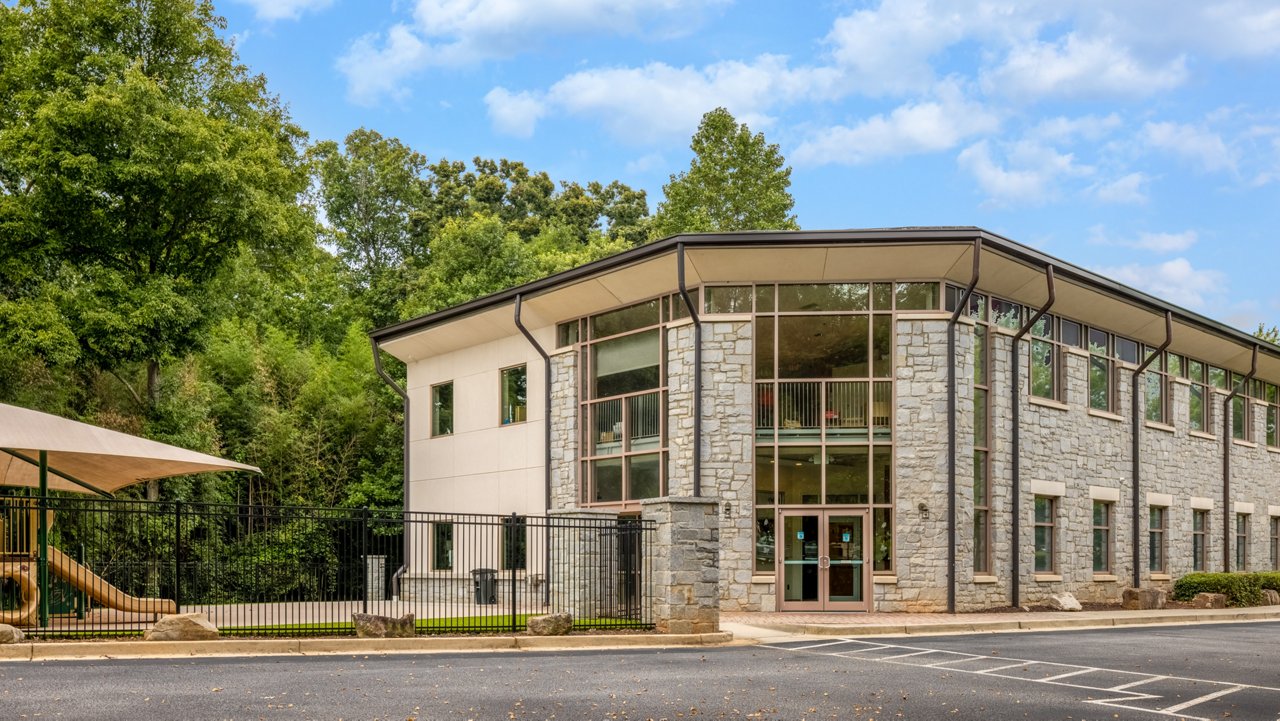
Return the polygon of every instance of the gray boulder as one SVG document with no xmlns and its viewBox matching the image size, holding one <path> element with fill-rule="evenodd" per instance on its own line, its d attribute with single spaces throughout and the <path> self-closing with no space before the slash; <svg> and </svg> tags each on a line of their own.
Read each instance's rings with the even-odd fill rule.
<svg viewBox="0 0 1280 721">
<path fill-rule="evenodd" d="M 1124 590 L 1122 604 L 1124 609 L 1133 610 L 1147 610 L 1162 609 L 1166 607 L 1167 596 L 1164 590 L 1152 587 L 1143 588 L 1128 588 Z"/>
<path fill-rule="evenodd" d="M 1280 605 L 1280 592 L 1272 589 L 1263 589 L 1264 601 L 1264 605 L 1273 606 Z"/>
<path fill-rule="evenodd" d="M 1227 599 L 1226 594 L 1201 592 L 1197 594 L 1191 601 L 1193 608 L 1204 609 L 1224 609 L 1227 605 Z"/>
<path fill-rule="evenodd" d="M 25 640 L 25 636 L 23 632 L 17 628 L 6 624 L 0 624 L 0 645 L 20 643 Z"/>
<path fill-rule="evenodd" d="M 572 615 L 565 613 L 530 617 L 527 622 L 527 630 L 531 635 L 540 636 L 558 636 L 568 634 L 572 628 L 573 624 Z"/>
<path fill-rule="evenodd" d="M 220 637 L 219 629 L 210 622 L 204 613 L 184 613 L 164 616 L 158 621 L 144 635 L 144 640 L 151 641 L 169 641 L 214 640 Z"/>
<path fill-rule="evenodd" d="M 1063 593 L 1051 595 L 1048 600 L 1048 604 L 1051 609 L 1058 611 L 1082 611 L 1082 606 L 1072 593 L 1065 592 Z"/>
<path fill-rule="evenodd" d="M 352 617 L 357 636 L 361 638 L 410 638 L 416 635 L 415 615 L 411 613 L 398 618 L 359 613 L 353 613 Z"/>
</svg>

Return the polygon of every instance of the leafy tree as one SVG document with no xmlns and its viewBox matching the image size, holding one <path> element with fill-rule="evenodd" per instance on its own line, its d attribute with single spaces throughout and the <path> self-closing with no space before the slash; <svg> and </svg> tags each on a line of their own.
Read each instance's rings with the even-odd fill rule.
<svg viewBox="0 0 1280 721">
<path fill-rule="evenodd" d="M 1275 326 L 1268 328 L 1261 322 L 1254 334 L 1257 337 L 1273 344 L 1280 344 L 1280 329 Z"/>
<path fill-rule="evenodd" d="M 376 132 L 362 128 L 347 135 L 342 149 L 332 141 L 319 142 L 310 153 L 316 165 L 319 201 L 329 225 L 327 234 L 349 272 L 349 290 L 354 297 L 364 299 L 363 307 L 375 327 L 399 320 L 395 315 L 396 300 L 403 296 L 411 258 L 424 252 L 412 230 L 411 216 L 423 210 L 428 188 L 422 176 L 427 166 L 426 158 L 393 138 L 385 138 Z"/>
<path fill-rule="evenodd" d="M 266 94 L 264 78 L 250 76 L 217 32 L 225 26 L 207 0 L 134 1 L 94 0 L 23 0 L 0 9 L 0 36 L 7 40 L 0 61 L 0 88 L 7 97 L 0 115 L 0 151 L 5 203 L 0 218 L 16 239 L 0 252 L 0 268 L 27 267 L 70 275 L 69 312 L 87 358 L 109 370 L 140 362 L 146 367 L 146 395 L 137 397 L 152 410 L 159 403 L 160 365 L 195 347 L 208 318 L 202 311 L 208 284 L 243 246 L 255 250 L 270 266 L 308 239 L 312 221 L 297 199 L 307 183 L 298 148 L 304 138 L 275 98 Z"/>
<path fill-rule="evenodd" d="M 763 229 L 795 229 L 799 227 L 791 210 L 795 202 L 789 192 L 791 168 L 787 167 L 777 145 L 767 143 L 762 133 L 752 134 L 746 124 L 739 124 L 725 108 L 717 108 L 704 115 L 691 143 L 694 157 L 688 170 L 672 176 L 664 188 L 664 198 L 654 218 L 653 231 L 656 238 L 684 232 L 697 232 Z"/>
</svg>

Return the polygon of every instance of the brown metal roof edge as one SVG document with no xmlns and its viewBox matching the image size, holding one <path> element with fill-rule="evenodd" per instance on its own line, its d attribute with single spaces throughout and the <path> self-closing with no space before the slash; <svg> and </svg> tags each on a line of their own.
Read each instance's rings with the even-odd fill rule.
<svg viewBox="0 0 1280 721">
<path fill-rule="evenodd" d="M 1070 280 L 1137 305 L 1160 315 L 1171 312 L 1177 320 L 1249 347 L 1260 345 L 1267 354 L 1280 359 L 1280 346 L 1268 343 L 1250 334 L 1130 287 L 997 234 L 974 226 L 912 227 L 800 231 L 745 231 L 685 234 L 670 236 L 618 254 L 433 313 L 374 330 L 369 334 L 375 343 L 393 340 L 439 324 L 455 320 L 513 301 L 517 295 L 530 296 L 676 251 L 678 243 L 684 243 L 687 249 L 765 246 L 775 245 L 868 244 L 890 242 L 969 242 L 979 237 L 985 247 L 1041 269 L 1052 265 L 1059 278 Z"/>
</svg>

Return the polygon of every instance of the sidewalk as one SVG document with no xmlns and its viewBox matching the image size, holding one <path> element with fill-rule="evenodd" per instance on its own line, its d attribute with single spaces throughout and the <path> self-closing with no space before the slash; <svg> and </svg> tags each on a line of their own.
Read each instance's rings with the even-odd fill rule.
<svg viewBox="0 0 1280 721">
<path fill-rule="evenodd" d="M 1044 611 L 993 613 L 939 614 L 929 613 L 859 613 L 837 614 L 805 613 L 721 613 L 721 628 L 734 634 L 735 639 L 756 641 L 784 636 L 847 636 L 916 635 L 1010 631 L 1033 631 L 1126 626 L 1194 624 L 1280 620 L 1280 606 L 1219 609 L 1173 609 L 1138 611 L 1122 610 L 1067 612 Z"/>
</svg>

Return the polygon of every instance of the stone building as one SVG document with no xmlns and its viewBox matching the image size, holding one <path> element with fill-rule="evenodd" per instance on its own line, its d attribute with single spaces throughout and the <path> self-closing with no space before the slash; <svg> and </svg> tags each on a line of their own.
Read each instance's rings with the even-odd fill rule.
<svg viewBox="0 0 1280 721">
<path fill-rule="evenodd" d="M 997 235 L 972 227 L 815 232 L 755 232 L 678 236 L 373 333 L 374 347 L 407 363 L 407 506 L 414 511 L 639 515 L 650 498 L 703 498 L 718 504 L 718 604 L 726 610 L 958 611 L 1033 603 L 1065 590 L 1084 600 L 1117 600 L 1126 586 L 1163 586 L 1193 570 L 1277 569 L 1280 538 L 1280 348 Z"/>
</svg>

